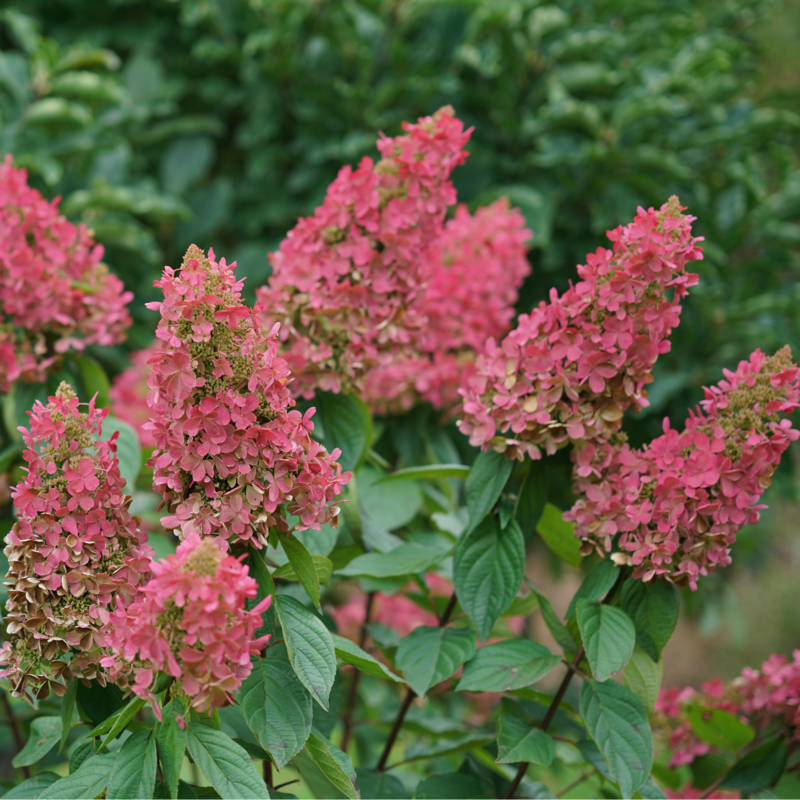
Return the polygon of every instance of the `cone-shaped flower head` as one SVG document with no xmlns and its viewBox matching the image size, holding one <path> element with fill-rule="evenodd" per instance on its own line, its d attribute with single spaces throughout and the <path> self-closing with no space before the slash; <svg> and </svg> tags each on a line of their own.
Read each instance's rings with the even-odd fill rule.
<svg viewBox="0 0 800 800">
<path fill-rule="evenodd" d="M 153 691 L 156 674 L 162 672 L 175 679 L 171 691 L 185 706 L 206 711 L 233 703 L 233 694 L 252 670 L 250 658 L 264 648 L 270 637 L 254 638 L 262 622 L 260 615 L 270 607 L 271 595 L 246 611 L 246 600 L 256 598 L 257 584 L 240 560 L 225 554 L 219 549 L 220 540 L 204 539 L 192 533 L 178 547 L 176 553 L 152 564 L 153 577 L 139 592 L 134 603 L 115 614 L 109 627 L 108 639 L 111 653 L 103 659 L 103 665 L 122 687 L 128 686 L 140 697 L 154 701 Z"/>
<path fill-rule="evenodd" d="M 313 408 L 303 414 L 294 409 L 287 385 L 290 375 L 286 361 L 277 356 L 279 324 L 264 334 L 259 314 L 241 303 L 241 283 L 234 278 L 233 267 L 192 245 L 187 252 L 179 272 L 167 266 L 157 286 L 164 291 L 164 302 L 147 304 L 162 314 L 156 334 L 162 346 L 151 359 L 152 370 L 148 378 L 151 421 L 145 425 L 157 444 L 151 460 L 156 490 L 161 492 L 171 514 L 161 519 L 166 529 L 175 529 L 182 539 L 191 532 L 263 545 L 270 527 L 286 530 L 285 512 L 299 517 L 298 531 L 336 521 L 337 506 L 330 506 L 350 476 L 336 461 L 340 450 L 329 453 L 311 438 Z"/>
<path fill-rule="evenodd" d="M 28 186 L 26 171 L 12 168 L 10 157 L 0 164 L 0 239 L 3 243 L 0 259 L 0 391 L 7 392 L 10 383 L 21 377 L 28 381 L 42 380 L 49 369 L 56 365 L 60 355 L 71 349 L 81 350 L 88 344 L 110 345 L 123 341 L 131 320 L 126 307 L 134 295 L 125 291 L 122 282 L 101 263 L 103 247 L 94 243 L 84 224 L 76 227 L 57 212 L 57 201 L 47 202 L 38 191 Z"/>
<path fill-rule="evenodd" d="M 757 505 L 789 443 L 800 435 L 782 415 L 797 408 L 800 395 L 800 371 L 793 362 L 788 345 L 769 358 L 757 350 L 732 373 L 725 369 L 726 379 L 705 392 L 706 397 L 697 412 L 691 414 L 682 433 L 670 428 L 668 419 L 664 421 L 664 434 L 639 451 L 631 448 L 620 437 L 608 442 L 588 442 L 574 451 L 574 491 L 580 498 L 565 518 L 575 522 L 575 534 L 584 540 L 584 552 L 610 553 L 615 542 L 620 552 L 614 558 L 634 565 L 634 577 L 649 581 L 659 577 L 695 589 L 698 577 L 728 565 L 736 533 L 746 524 L 758 521 L 761 506 Z"/>
<path fill-rule="evenodd" d="M 395 352 L 415 337 L 422 320 L 412 306 L 424 283 L 424 253 L 440 233 L 447 207 L 455 202 L 455 190 L 450 180 L 451 171 L 467 157 L 463 148 L 470 136 L 449 106 L 413 124 L 404 123 L 406 134 L 395 138 L 381 137 L 377 145 L 382 157 L 376 164 L 366 156 L 355 170 L 344 166 L 313 217 L 301 219 L 271 258 L 273 272 L 268 285 L 258 293 L 269 322 L 280 321 L 285 354 L 296 380 L 293 390 L 310 398 L 316 388 L 338 392 L 359 389 L 365 370 L 390 363 Z"/>
<path fill-rule="evenodd" d="M 598 248 L 577 271 L 581 280 L 560 297 L 553 288 L 549 303 L 543 302 L 528 315 L 522 315 L 517 326 L 498 346 L 491 342 L 486 356 L 479 356 L 475 373 L 461 390 L 465 406 L 459 426 L 473 445 L 506 453 L 510 457 L 540 458 L 542 448 L 550 455 L 571 440 L 606 439 L 620 427 L 623 411 L 647 406 L 645 386 L 652 381 L 651 369 L 659 354 L 669 350 L 668 336 L 678 324 L 682 298 L 698 277 L 685 271 L 686 263 L 703 257 L 690 230 L 693 217 L 684 215 L 676 197 L 657 210 L 640 208 L 632 224 L 608 232 L 614 251 Z"/>
<path fill-rule="evenodd" d="M 108 441 L 102 441 L 102 422 L 109 411 L 96 409 L 93 402 L 81 405 L 71 388 L 63 383 L 45 407 L 38 402 L 31 413 L 31 430 L 23 429 L 28 476 L 12 491 L 18 519 L 7 537 L 5 552 L 9 562 L 7 615 L 9 641 L 5 642 L 1 657 L 6 666 L 1 674 L 9 680 L 16 695 L 46 696 L 50 688 L 62 695 L 71 677 L 106 679 L 98 664 L 104 645 L 103 629 L 113 610 L 129 603 L 137 587 L 148 578 L 152 552 L 139 525 L 140 519 L 129 514 L 130 497 L 125 495 L 116 455 L 116 432 Z"/>
</svg>

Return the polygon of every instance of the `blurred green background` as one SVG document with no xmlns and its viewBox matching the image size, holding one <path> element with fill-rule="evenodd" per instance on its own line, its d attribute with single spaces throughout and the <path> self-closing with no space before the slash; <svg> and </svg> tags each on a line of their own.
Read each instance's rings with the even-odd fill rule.
<svg viewBox="0 0 800 800">
<path fill-rule="evenodd" d="M 696 232 L 706 238 L 700 285 L 692 290 L 670 353 L 658 361 L 649 410 L 627 426 L 638 443 L 656 434 L 665 413 L 678 425 L 709 384 L 757 347 L 769 352 L 788 342 L 800 355 L 800 103 L 800 0 L 717 0 L 318 0 L 6 0 L 0 13 L 0 154 L 11 153 L 47 197 L 61 196 L 64 214 L 87 223 L 107 249 L 106 261 L 136 294 L 129 349 L 141 348 L 152 338 L 156 315 L 143 309 L 163 264 L 176 264 L 191 241 L 238 261 L 250 294 L 270 276 L 266 253 L 275 248 L 300 215 L 311 214 L 340 167 L 374 151 L 377 130 L 396 136 L 401 124 L 449 103 L 474 131 L 468 162 L 453 175 L 460 200 L 474 206 L 507 194 L 534 228 L 533 271 L 518 302 L 522 312 L 546 296 L 551 285 L 563 289 L 587 253 L 606 243 L 605 230 L 630 221 L 638 205 L 659 205 L 675 193 L 697 218 Z M 777 649 L 788 651 L 799 644 L 795 610 L 800 600 L 796 470 L 782 467 L 779 484 L 766 498 L 779 506 L 739 537 L 740 560 L 725 578 L 706 581 L 666 656 L 665 683 L 731 676 Z M 96 353 L 113 374 L 126 365 L 126 350 Z"/>
</svg>

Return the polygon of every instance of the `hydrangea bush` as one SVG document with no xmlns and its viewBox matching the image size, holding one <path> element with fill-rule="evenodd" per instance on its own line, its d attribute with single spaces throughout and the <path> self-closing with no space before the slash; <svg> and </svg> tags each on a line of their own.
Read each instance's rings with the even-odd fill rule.
<svg viewBox="0 0 800 800">
<path fill-rule="evenodd" d="M 5 711 L 18 748 L 12 763 L 24 777 L 11 797 L 437 798 L 602 796 L 607 798 L 742 797 L 797 787 L 800 657 L 775 656 L 731 682 L 711 681 L 699 689 L 662 689 L 663 652 L 678 622 L 681 597 L 737 558 L 736 533 L 758 520 L 764 494 L 796 432 L 790 419 L 800 396 L 800 373 L 787 346 L 768 356 L 758 350 L 710 389 L 679 430 L 665 420 L 662 435 L 638 449 L 625 441 L 624 416 L 646 407 L 656 359 L 665 353 L 698 278 L 688 268 L 703 255 L 689 215 L 674 196 L 607 234 L 613 249 L 599 247 L 578 270 L 578 281 L 514 321 L 529 234 L 519 213 L 502 200 L 471 211 L 456 204 L 450 174 L 464 159 L 469 132 L 448 107 L 379 142 L 381 160 L 343 169 L 312 218 L 301 219 L 273 256 L 275 274 L 250 308 L 232 263 L 192 244 L 179 268 L 165 267 L 150 304 L 156 339 L 108 391 L 62 385 L 21 425 L 26 469 L 12 491 L 16 520 L 7 537 L 7 629 L 1 657 Z M 528 577 L 535 537 L 581 578 L 580 587 L 559 611 Z M 572 508 L 556 508 L 542 464 L 567 447 L 573 464 Z M 418 442 L 411 422 L 432 405 L 443 421 Z M 131 510 L 156 497 L 147 530 Z M 64 250 L 43 248 L 38 257 L 49 270 Z M 145 455 L 122 438 L 132 428 L 139 430 Z"/>
</svg>

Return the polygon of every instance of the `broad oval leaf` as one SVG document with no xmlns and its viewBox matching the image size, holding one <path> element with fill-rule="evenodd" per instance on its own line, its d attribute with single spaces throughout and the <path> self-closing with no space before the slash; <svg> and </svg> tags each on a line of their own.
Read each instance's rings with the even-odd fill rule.
<svg viewBox="0 0 800 800">
<path fill-rule="evenodd" d="M 590 602 L 601 600 L 615 584 L 620 574 L 619 568 L 609 559 L 604 559 L 587 574 L 582 583 L 570 602 L 565 618 L 568 619 L 575 614 L 578 601 L 582 599 Z"/>
<path fill-rule="evenodd" d="M 187 728 L 187 748 L 191 757 L 220 796 L 224 798 L 241 798 L 245 800 L 269 800 L 269 795 L 266 785 L 257 772 L 247 752 L 233 741 L 228 735 L 200 722 L 190 722 Z"/>
<path fill-rule="evenodd" d="M 62 777 L 53 772 L 47 771 L 37 774 L 15 786 L 1 796 L 10 800 L 27 800 L 40 797 L 44 790 L 57 781 Z"/>
<path fill-rule="evenodd" d="M 320 585 L 329 586 L 333 570 L 333 565 L 330 559 L 321 555 L 313 554 L 311 557 Z M 274 570 L 272 574 L 273 579 L 280 578 L 289 581 L 299 581 L 299 578 L 292 564 L 288 562 Z"/>
<path fill-rule="evenodd" d="M 371 445 L 373 426 L 371 416 L 362 402 L 351 395 L 317 391 L 312 404 L 316 409 L 314 437 L 330 452 L 337 448 L 342 452 L 338 460 L 344 471 L 351 471 L 357 466 Z"/>
<path fill-rule="evenodd" d="M 315 729 L 309 737 L 301 754 L 293 760 L 293 764 L 308 782 L 310 777 L 318 787 L 326 781 L 345 797 L 351 800 L 357 800 L 360 796 L 356 781 L 356 774 L 349 757 Z M 317 796 L 329 797 L 334 796 L 332 792 L 326 792 Z M 320 772 L 324 782 L 320 781 Z"/>
<path fill-rule="evenodd" d="M 18 768 L 34 764 L 44 757 L 61 738 L 63 724 L 61 717 L 50 716 L 36 718 L 31 722 L 29 737 L 22 749 L 12 760 L 12 766 Z"/>
<path fill-rule="evenodd" d="M 642 702 L 648 713 L 648 717 L 652 716 L 661 686 L 663 671 L 663 660 L 655 664 L 650 657 L 641 646 L 637 644 L 623 674 L 623 682 Z"/>
<path fill-rule="evenodd" d="M 741 720 L 736 715 L 721 709 L 709 709 L 700 705 L 691 705 L 686 710 L 686 716 L 692 727 L 693 732 L 702 740 L 713 746 L 724 748 L 735 753 L 751 742 L 755 735 L 755 731 L 752 727 Z"/>
<path fill-rule="evenodd" d="M 152 797 L 156 778 L 157 756 L 155 731 L 136 731 L 123 743 L 110 774 L 106 794 L 107 800 L 122 800 Z"/>
<path fill-rule="evenodd" d="M 346 638 L 335 634 L 331 634 L 334 644 L 336 656 L 345 663 L 353 665 L 362 672 L 375 677 L 384 678 L 403 683 L 403 679 L 396 675 L 383 664 L 361 648 L 357 644 Z"/>
<path fill-rule="evenodd" d="M 330 691 L 335 679 L 336 667 L 334 647 L 331 635 L 321 620 L 298 601 L 287 595 L 278 595 L 275 599 L 290 662 L 297 676 L 313 697 L 324 709 L 328 711 Z"/>
<path fill-rule="evenodd" d="M 296 576 L 315 608 L 319 608 L 320 600 L 320 579 L 311 555 L 302 543 L 291 535 L 281 537 L 282 545 Z"/>
<path fill-rule="evenodd" d="M 640 700 L 627 688 L 612 681 L 603 683 L 593 680 L 587 680 L 583 683 L 580 699 L 580 710 L 590 736 L 595 741 L 604 757 L 611 776 L 619 783 L 624 798 L 629 798 L 649 777 L 653 760 L 653 742 L 646 712 Z"/>
<path fill-rule="evenodd" d="M 498 733 L 497 738 L 498 750 L 497 763 L 507 763 L 528 762 L 542 765 L 546 767 L 551 765 L 555 757 L 555 742 L 549 735 L 539 728 L 535 728 L 519 718 L 509 715 L 505 715 L 498 718 Z"/>
<path fill-rule="evenodd" d="M 505 529 L 501 529 L 497 519 L 490 515 L 473 530 L 461 536 L 456 546 L 454 556 L 454 583 L 459 602 L 475 625 L 481 641 L 485 641 L 495 622 L 516 596 L 524 576 L 525 547 L 523 537 L 516 522 L 512 521 Z"/>
<path fill-rule="evenodd" d="M 93 756 L 83 763 L 76 772 L 53 783 L 38 796 L 40 800 L 80 800 L 84 798 L 95 798 L 106 789 L 111 771 L 117 758 L 116 753 Z"/>
<path fill-rule="evenodd" d="M 787 755 L 787 744 L 782 738 L 778 736 L 764 742 L 750 752 L 730 769 L 720 787 L 737 790 L 744 794 L 752 794 L 772 786 L 780 779 L 786 765 Z"/>
<path fill-rule="evenodd" d="M 269 751 L 279 769 L 289 762 L 294 755 L 302 749 L 311 731 L 313 712 L 311 696 L 300 681 L 292 668 L 285 646 L 270 647 L 266 658 L 254 658 L 252 672 L 244 682 L 239 693 L 239 701 L 250 729 L 256 736 L 262 747 Z"/>
<path fill-rule="evenodd" d="M 594 677 L 599 681 L 606 681 L 610 676 L 623 668 L 631 657 L 635 642 L 635 631 L 633 623 L 625 612 L 618 608 L 593 602 L 589 603 L 580 599 L 577 605 L 577 619 L 589 663 Z"/>
<path fill-rule="evenodd" d="M 361 555 L 354 559 L 343 568 L 336 571 L 339 575 L 350 577 L 363 575 L 378 578 L 398 576 L 426 572 L 441 562 L 446 556 L 447 550 L 429 547 L 417 544 L 404 544 L 388 553 L 382 553 L 374 552 Z"/>
<path fill-rule="evenodd" d="M 510 691 L 527 686 L 539 680 L 551 671 L 561 661 L 561 657 L 554 655 L 543 645 L 527 639 L 516 639 L 490 644 L 478 650 L 475 655 L 465 666 L 461 680 L 456 688 L 460 691 L 485 692 L 495 692 Z"/>
<path fill-rule="evenodd" d="M 464 663 L 472 657 L 476 649 L 476 633 L 470 628 L 449 628 L 422 626 L 414 630 L 400 641 L 395 660 L 397 668 L 402 670 L 407 682 L 418 696 L 423 697 L 429 688 L 454 674 Z"/>
<path fill-rule="evenodd" d="M 656 581 L 650 584 L 645 584 L 639 580 L 628 580 L 622 587 L 620 604 L 633 620 L 636 631 L 636 639 L 654 662 L 659 661 L 664 647 L 669 640 L 677 624 L 680 608 L 680 602 L 676 587 L 664 581 Z"/>
<path fill-rule="evenodd" d="M 580 553 L 580 540 L 574 536 L 574 526 L 570 522 L 563 520 L 563 513 L 551 503 L 546 503 L 536 529 L 547 547 L 559 558 L 574 567 L 580 568 L 582 557 Z"/>
<path fill-rule="evenodd" d="M 465 489 L 469 519 L 467 532 L 475 529 L 494 506 L 507 482 L 513 467 L 513 462 L 500 453 L 491 450 L 487 452 L 481 451 L 472 466 L 466 480 Z"/>
</svg>

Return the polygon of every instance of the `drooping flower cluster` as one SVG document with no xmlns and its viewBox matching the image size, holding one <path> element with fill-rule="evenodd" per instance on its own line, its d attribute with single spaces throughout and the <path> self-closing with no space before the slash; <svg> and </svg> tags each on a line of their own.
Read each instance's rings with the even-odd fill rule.
<svg viewBox="0 0 800 800">
<path fill-rule="evenodd" d="M 543 302 L 528 315 L 522 315 L 517 326 L 498 346 L 490 341 L 486 356 L 478 356 L 475 374 L 468 378 L 461 392 L 464 397 L 464 411 L 459 426 L 473 444 L 521 459 L 526 455 L 539 459 L 543 448 L 549 455 L 572 440 L 606 439 L 620 427 L 623 413 L 629 408 L 636 410 L 647 405 L 645 386 L 652 381 L 651 369 L 659 354 L 669 350 L 669 334 L 678 325 L 682 299 L 698 277 L 685 271 L 689 262 L 703 257 L 690 228 L 694 217 L 685 214 L 676 197 L 657 210 L 640 208 L 633 222 L 607 233 L 614 245 L 613 252 L 600 247 L 578 271 L 581 280 L 561 296 L 551 289 L 550 302 Z"/>
<path fill-rule="evenodd" d="M 769 358 L 757 350 L 733 372 L 725 370 L 725 380 L 705 392 L 705 398 L 696 412 L 691 414 L 682 433 L 670 428 L 668 419 L 664 421 L 664 434 L 640 450 L 634 450 L 619 437 L 611 442 L 588 442 L 574 451 L 574 493 L 580 497 L 565 519 L 575 522 L 575 534 L 584 540 L 584 552 L 610 553 L 615 539 L 624 559 L 635 566 L 633 576 L 648 581 L 660 577 L 695 590 L 698 577 L 730 564 L 730 549 L 740 528 L 759 519 L 759 501 L 790 442 L 800 435 L 781 414 L 797 409 L 800 396 L 800 371 L 793 362 L 788 345 Z"/>
<path fill-rule="evenodd" d="M 409 410 L 420 398 L 437 408 L 453 409 L 460 403 L 458 388 L 473 370 L 476 354 L 483 353 L 488 338 L 502 336 L 510 327 L 519 288 L 531 269 L 525 252 L 531 234 L 520 211 L 509 208 L 506 199 L 501 199 L 471 215 L 465 206 L 460 206 L 425 252 L 422 264 L 425 284 L 413 307 L 422 324 L 408 345 L 398 350 L 390 363 L 366 372 L 362 397 L 376 411 Z"/>
<path fill-rule="evenodd" d="M 152 552 L 139 525 L 140 519 L 129 514 L 130 497 L 123 495 L 124 484 L 116 456 L 116 432 L 107 442 L 100 439 L 107 409 L 96 409 L 93 402 L 82 406 L 69 386 L 63 383 L 45 407 L 38 401 L 32 412 L 30 432 L 23 428 L 28 475 L 12 491 L 18 519 L 7 537 L 5 552 L 9 562 L 7 615 L 9 641 L 4 643 L 0 658 L 5 667 L 0 675 L 9 679 L 15 695 L 45 697 L 50 689 L 61 696 L 73 676 L 106 682 L 98 663 L 105 643 L 103 629 L 115 608 L 120 609 L 131 601 L 138 586 L 148 578 Z"/>
<path fill-rule="evenodd" d="M 161 345 L 152 362 L 148 383 L 152 420 L 145 425 L 157 444 L 150 463 L 154 469 L 154 486 L 162 495 L 170 513 L 161 523 L 183 538 L 192 532 L 263 545 L 269 528 L 287 529 L 284 511 L 300 518 L 296 529 L 318 528 L 326 522 L 336 523 L 337 506 L 329 506 L 349 478 L 336 461 L 340 450 L 329 453 L 311 438 L 313 408 L 303 414 L 294 409 L 287 384 L 291 376 L 286 361 L 277 356 L 279 324 L 264 334 L 259 315 L 241 303 L 241 283 L 234 278 L 233 267 L 192 245 L 187 252 L 179 272 L 167 266 L 157 286 L 163 290 L 164 301 L 147 305 L 162 314 L 156 333 Z"/>
<path fill-rule="evenodd" d="M 147 403 L 149 389 L 147 381 L 151 368 L 149 361 L 158 351 L 161 345 L 157 338 L 150 346 L 132 354 L 130 366 L 116 377 L 109 391 L 112 412 L 115 417 L 129 423 L 137 431 L 141 444 L 145 448 L 155 447 L 155 440 L 151 431 L 145 428 L 151 413 Z"/>
<path fill-rule="evenodd" d="M 160 715 L 153 691 L 156 673 L 163 672 L 175 679 L 171 692 L 187 706 L 202 712 L 232 704 L 234 693 L 251 671 L 250 657 L 264 648 L 271 636 L 253 638 L 261 623 L 261 614 L 270 607 L 271 596 L 262 600 L 251 610 L 246 610 L 245 602 L 257 596 L 257 584 L 241 561 L 220 551 L 217 540 L 203 539 L 193 532 L 179 545 L 175 554 L 152 564 L 153 577 L 138 593 L 135 602 L 114 614 L 108 628 L 109 655 L 103 657 L 102 666 L 122 686 L 129 686 L 136 695 L 153 702 L 154 710 Z"/>
<path fill-rule="evenodd" d="M 76 227 L 58 212 L 57 201 L 47 202 L 38 191 L 28 185 L 25 170 L 13 168 L 8 156 L 0 165 L 0 261 L 0 391 L 7 392 L 11 383 L 20 378 L 30 382 L 42 380 L 63 354 L 71 349 L 80 350 L 89 344 L 111 345 L 123 341 L 131 320 L 126 307 L 133 297 L 101 261 L 103 248 L 95 243 L 84 225 Z"/>
<path fill-rule="evenodd" d="M 422 118 L 415 124 L 404 123 L 405 135 L 394 138 L 382 136 L 377 143 L 382 159 L 376 164 L 366 156 L 356 169 L 343 167 L 314 216 L 301 219 L 271 258 L 273 273 L 268 286 L 261 289 L 258 296 L 269 321 L 280 321 L 284 355 L 297 379 L 293 390 L 310 398 L 316 388 L 334 392 L 360 390 L 363 375 L 369 369 L 390 364 L 394 353 L 412 343 L 423 321 L 414 303 L 424 286 L 424 255 L 441 231 L 447 207 L 455 203 L 456 192 L 449 178 L 453 169 L 467 157 L 463 148 L 470 136 L 451 108 L 443 108 L 431 117 Z"/>
</svg>

